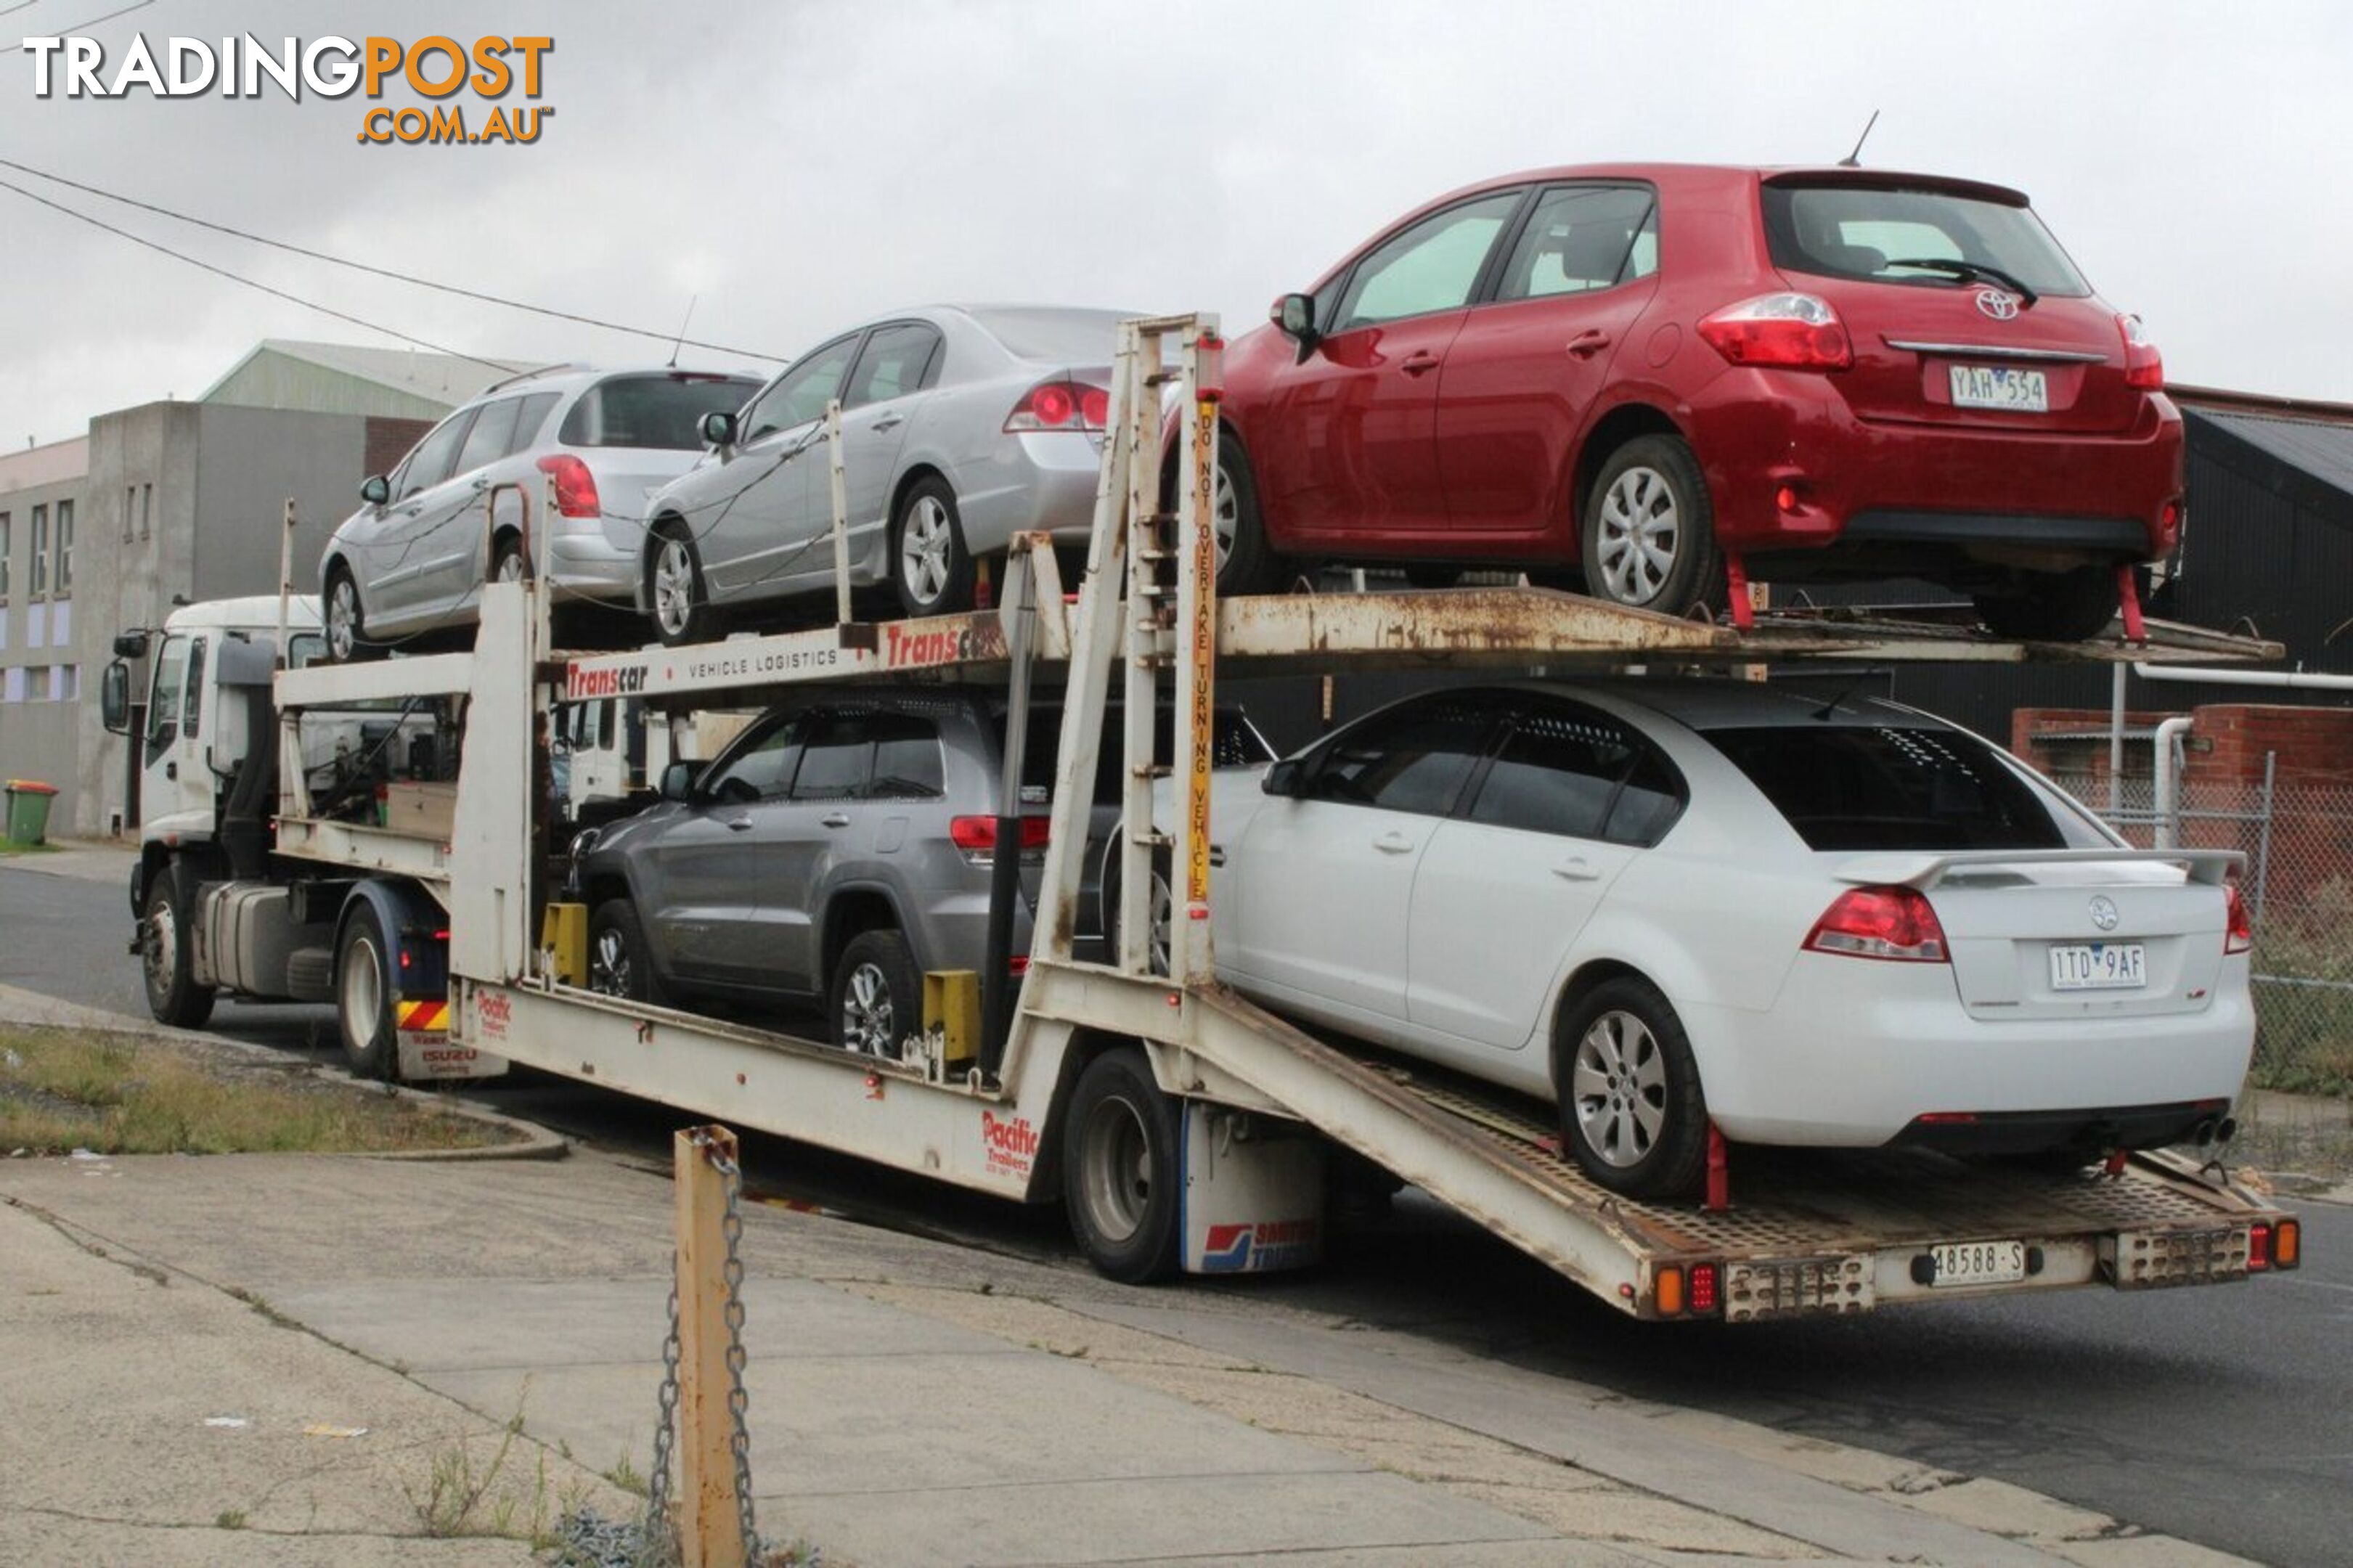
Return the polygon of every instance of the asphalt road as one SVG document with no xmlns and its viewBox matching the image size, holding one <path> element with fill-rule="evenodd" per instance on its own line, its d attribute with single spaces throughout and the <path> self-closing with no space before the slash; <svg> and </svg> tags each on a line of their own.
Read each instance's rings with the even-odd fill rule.
<svg viewBox="0 0 2353 1568">
<path fill-rule="evenodd" d="M 1415 1192 L 1381 1213 L 1345 1223 L 1331 1264 L 1312 1274 L 1182 1287 L 1248 1293 L 1422 1334 L 1510 1364 L 2016 1483 L 2147 1527 L 2272 1563 L 2316 1567 L 2353 1562 L 2341 1519 L 2353 1475 L 2353 1210 L 2305 1205 L 2306 1266 L 2299 1272 L 2238 1286 L 2137 1297 L 2101 1291 L 1887 1310 L 1863 1317 L 1730 1328 L 1644 1326 L 1630 1321 Z M 1025 1210 L 772 1138 L 746 1142 L 746 1169 L 759 1189 L 866 1221 L 1080 1268 L 1051 1210 Z M 121 889 L 0 868 L 0 982 L 96 1006 L 144 1013 Z M 676 1114 L 546 1075 L 518 1074 L 512 1083 L 477 1086 L 485 1100 L 662 1166 Z M 328 1008 L 222 1005 L 214 1018 L 217 1032 L 323 1058 L 334 1048 Z"/>
</svg>

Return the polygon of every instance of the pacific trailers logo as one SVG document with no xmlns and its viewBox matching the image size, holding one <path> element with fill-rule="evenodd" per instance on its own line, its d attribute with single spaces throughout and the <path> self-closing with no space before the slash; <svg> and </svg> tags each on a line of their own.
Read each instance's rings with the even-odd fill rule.
<svg viewBox="0 0 2353 1568">
<path fill-rule="evenodd" d="M 246 33 L 219 38 L 171 37 L 156 49 L 140 34 L 112 57 L 100 39 L 79 36 L 27 37 L 21 48 L 33 57 L 35 97 L 119 99 L 142 92 L 157 98 L 259 99 L 274 91 L 297 103 L 308 96 L 338 100 L 358 91 L 373 100 L 402 84 L 435 107 L 371 108 L 364 115 L 355 139 L 364 143 L 475 144 L 534 142 L 554 107 L 499 103 L 518 87 L 526 100 L 541 99 L 545 58 L 554 47 L 554 37 L 484 36 L 467 42 L 438 34 L 410 41 L 383 37 L 285 38 L 273 47 Z M 465 106 L 446 101 L 464 92 L 491 102 L 488 119 L 470 124 Z"/>
<path fill-rule="evenodd" d="M 987 1169 L 990 1173 L 1025 1176 L 1031 1171 L 1039 1145 L 1039 1134 L 1027 1118 L 1018 1116 L 1002 1121 L 985 1109 L 981 1114 L 981 1129 Z"/>
</svg>

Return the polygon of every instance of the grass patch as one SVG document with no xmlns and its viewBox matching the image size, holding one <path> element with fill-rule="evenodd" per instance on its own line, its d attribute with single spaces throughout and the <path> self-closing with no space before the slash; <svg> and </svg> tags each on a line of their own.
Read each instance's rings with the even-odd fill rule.
<svg viewBox="0 0 2353 1568">
<path fill-rule="evenodd" d="M 56 846 L 45 842 L 36 843 L 24 842 L 0 837 L 0 856 L 55 852 Z"/>
<path fill-rule="evenodd" d="M 34 1154 L 60 1154 L 79 1147 L 105 1154 L 393 1152 L 478 1147 L 506 1141 L 505 1131 L 491 1125 L 259 1061 L 130 1036 L 67 1029 L 0 1029 L 0 1156 L 20 1149 Z"/>
</svg>

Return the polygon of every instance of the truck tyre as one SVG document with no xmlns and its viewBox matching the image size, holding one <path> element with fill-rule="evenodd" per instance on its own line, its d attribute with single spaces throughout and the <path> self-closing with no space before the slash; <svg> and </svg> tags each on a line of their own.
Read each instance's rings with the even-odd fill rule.
<svg viewBox="0 0 2353 1568">
<path fill-rule="evenodd" d="M 193 967 L 193 907 L 176 866 L 165 866 L 157 872 L 149 888 L 140 932 L 144 987 L 153 1016 L 165 1025 L 191 1028 L 202 1027 L 214 1010 L 215 989 L 195 984 Z"/>
<path fill-rule="evenodd" d="M 1665 996 L 1646 980 L 1627 974 L 1595 986 L 1563 1018 L 1557 1037 L 1556 1081 L 1565 1145 L 1589 1178 L 1611 1191 L 1641 1197 L 1678 1197 L 1697 1189 L 1704 1171 L 1708 1120 L 1699 1075 L 1683 1027 Z"/>
<path fill-rule="evenodd" d="M 1181 1263 L 1181 1119 L 1178 1102 L 1160 1090 L 1140 1049 L 1124 1046 L 1097 1056 L 1083 1070 L 1064 1110 L 1061 1166 L 1066 1209 L 1080 1249 L 1097 1271 L 1124 1283 L 1149 1283 L 1176 1274 Z"/>
<path fill-rule="evenodd" d="M 374 904 L 356 901 L 338 938 L 334 988 L 340 1032 L 348 1068 L 355 1077 L 389 1081 L 396 1076 L 397 1065 L 396 1026 L 395 1016 L 396 992 L 392 947 Z"/>
<path fill-rule="evenodd" d="M 829 1013 L 834 1043 L 848 1051 L 898 1061 L 903 1037 L 921 1029 L 922 980 L 906 941 L 898 931 L 885 928 L 861 932 L 846 944 L 831 980 Z"/>
<path fill-rule="evenodd" d="M 626 898 L 611 898 L 596 906 L 588 932 L 588 990 L 615 998 L 658 1004 L 663 1000 L 652 970 L 649 947 L 632 903 Z"/>
</svg>

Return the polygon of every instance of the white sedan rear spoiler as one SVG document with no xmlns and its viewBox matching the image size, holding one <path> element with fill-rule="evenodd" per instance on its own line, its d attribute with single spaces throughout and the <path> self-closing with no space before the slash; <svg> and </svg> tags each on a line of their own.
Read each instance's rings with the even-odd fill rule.
<svg viewBox="0 0 2353 1568">
<path fill-rule="evenodd" d="M 1953 875 L 2001 867 L 2029 868 L 2072 863 L 2158 863 L 2181 866 L 2192 881 L 2218 886 L 2239 876 L 2248 859 L 2243 851 L 2170 848 L 2155 850 L 2089 848 L 2060 850 L 1983 850 L 1946 853 L 1886 853 L 1862 855 L 1841 861 L 1831 872 L 1839 880 L 1860 885 L 1909 887 L 1925 892 Z"/>
</svg>

